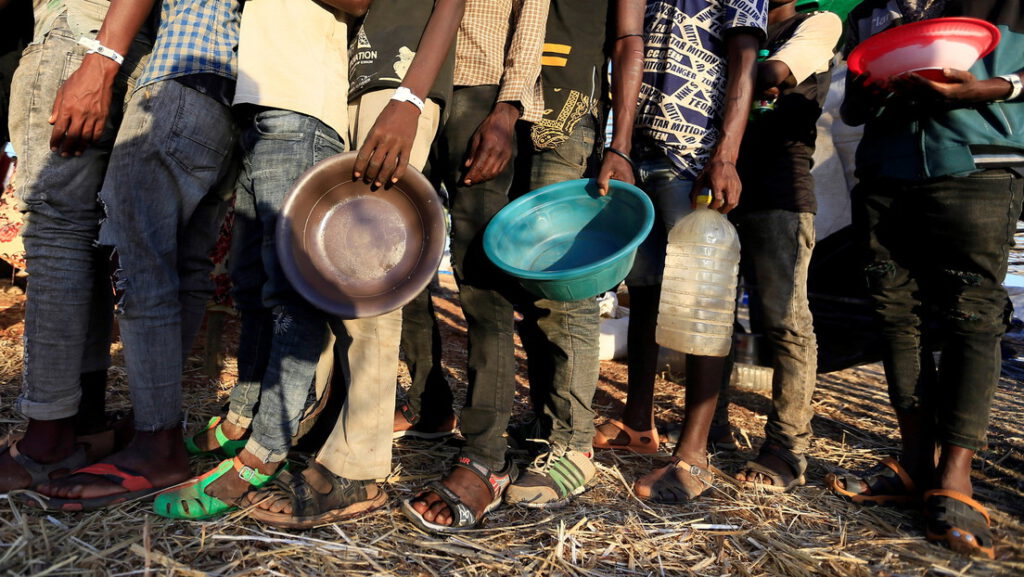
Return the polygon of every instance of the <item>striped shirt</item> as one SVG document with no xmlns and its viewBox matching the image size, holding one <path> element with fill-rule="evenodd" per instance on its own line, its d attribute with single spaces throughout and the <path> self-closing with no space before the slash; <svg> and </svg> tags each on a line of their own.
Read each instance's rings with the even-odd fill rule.
<svg viewBox="0 0 1024 577">
<path fill-rule="evenodd" d="M 550 0 L 467 0 L 463 19 L 458 32 L 454 81 L 454 86 L 500 85 L 498 102 L 519 102 L 523 110 L 523 120 L 533 122 L 539 121 L 543 113 L 543 99 L 538 81 L 541 69 L 541 58 Z"/>
<path fill-rule="evenodd" d="M 237 51 L 241 5 L 240 0 L 163 0 L 157 37 L 149 62 L 138 83 L 137 88 L 160 81 L 196 74 L 211 74 L 233 80 L 237 77 Z"/>
</svg>

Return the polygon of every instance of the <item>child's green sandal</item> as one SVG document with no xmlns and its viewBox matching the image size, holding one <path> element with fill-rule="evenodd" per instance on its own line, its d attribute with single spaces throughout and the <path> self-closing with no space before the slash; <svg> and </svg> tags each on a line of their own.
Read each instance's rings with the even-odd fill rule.
<svg viewBox="0 0 1024 577">
<path fill-rule="evenodd" d="M 241 498 L 227 502 L 205 492 L 208 486 L 225 475 L 233 472 L 250 484 L 252 488 L 260 488 L 274 479 L 278 472 L 265 476 L 254 468 L 244 465 L 237 456 L 223 461 L 215 468 L 203 475 L 173 490 L 162 493 L 155 498 L 153 507 L 155 513 L 161 516 L 174 519 L 202 520 L 212 518 L 234 510 L 238 508 L 238 502 Z M 285 469 L 282 465 L 279 470 Z"/>
<path fill-rule="evenodd" d="M 187 451 L 192 455 L 196 455 L 219 452 L 228 457 L 232 457 L 236 455 L 244 448 L 247 443 L 247 439 L 234 440 L 230 439 L 223 433 L 222 428 L 223 418 L 218 416 L 210 418 L 205 428 L 201 431 L 184 439 Z M 196 443 L 195 438 L 206 433 L 212 429 L 217 443 L 212 449 L 201 449 Z"/>
</svg>

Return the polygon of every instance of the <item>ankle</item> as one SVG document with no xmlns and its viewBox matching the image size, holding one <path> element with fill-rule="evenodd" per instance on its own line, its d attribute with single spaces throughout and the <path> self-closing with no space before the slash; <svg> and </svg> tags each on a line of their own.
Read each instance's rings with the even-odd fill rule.
<svg viewBox="0 0 1024 577">
<path fill-rule="evenodd" d="M 706 451 L 703 447 L 699 450 L 693 450 L 677 449 L 673 456 L 691 465 L 696 465 L 705 468 L 709 465 L 709 459 Z"/>
<path fill-rule="evenodd" d="M 73 451 L 75 445 L 74 416 L 63 419 L 48 421 L 30 420 L 24 436 L 17 442 L 19 451 L 29 457 L 39 462 L 52 462 L 65 457 Z"/>
<path fill-rule="evenodd" d="M 237 456 L 241 463 L 246 466 L 253 468 L 265 475 L 272 474 L 278 470 L 284 461 L 270 461 L 266 462 L 261 459 L 244 448 Z"/>
<path fill-rule="evenodd" d="M 248 431 L 248 429 L 235 424 L 225 419 L 220 422 L 221 431 L 224 435 L 226 437 L 231 440 L 239 440 L 243 438 Z"/>
</svg>

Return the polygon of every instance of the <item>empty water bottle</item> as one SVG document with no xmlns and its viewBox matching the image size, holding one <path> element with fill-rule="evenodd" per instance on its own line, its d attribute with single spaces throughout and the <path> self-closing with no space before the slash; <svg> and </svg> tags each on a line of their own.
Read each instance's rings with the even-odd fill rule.
<svg viewBox="0 0 1024 577">
<path fill-rule="evenodd" d="M 731 346 L 735 308 L 740 246 L 738 235 L 734 227 L 724 215 L 707 207 L 711 200 L 710 191 L 706 190 L 697 197 L 697 209 L 678 222 L 669 233 L 656 334 L 657 342 L 662 346 L 685 353 L 706 356 L 726 356 Z"/>
</svg>

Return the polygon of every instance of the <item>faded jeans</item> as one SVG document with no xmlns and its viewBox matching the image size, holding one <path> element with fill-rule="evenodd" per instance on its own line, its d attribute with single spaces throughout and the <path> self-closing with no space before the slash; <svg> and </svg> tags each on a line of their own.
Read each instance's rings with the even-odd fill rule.
<svg viewBox="0 0 1024 577">
<path fill-rule="evenodd" d="M 938 441 L 977 451 L 985 446 L 989 414 L 1001 367 L 1000 344 L 1011 310 L 1003 283 L 1008 267 L 1008 257 L 1022 203 L 1024 178 L 1007 169 L 990 169 L 965 177 L 949 177 L 923 181 L 902 181 L 863 178 L 854 190 L 854 223 L 860 230 L 869 259 L 865 272 L 882 326 L 883 358 L 891 402 L 896 409 L 924 411 L 935 419 Z M 924 341 L 931 338 L 941 346 L 941 361 L 937 372 Z M 939 334 L 926 334 L 923 328 L 928 319 L 938 321 Z"/>
<path fill-rule="evenodd" d="M 538 421 L 538 434 L 545 436 L 552 446 L 565 447 L 583 452 L 592 451 L 595 413 L 591 407 L 600 371 L 599 351 L 600 319 L 597 299 L 590 298 L 567 302 L 542 299 L 529 302 L 519 308 L 524 317 L 517 327 L 527 356 L 531 398 Z M 582 178 L 594 148 L 595 139 L 594 118 L 588 115 L 577 126 L 569 139 L 552 149 L 520 151 L 519 161 L 528 171 L 528 187 L 521 194 L 551 184 Z"/>
<path fill-rule="evenodd" d="M 114 82 L 111 110 L 102 136 L 79 156 L 62 157 L 50 151 L 49 142 L 52 128 L 48 121 L 58 87 L 77 69 L 87 49 L 77 44 L 79 35 L 68 26 L 66 15 L 59 15 L 48 32 L 27 48 L 11 83 L 10 124 L 13 145 L 19 157 L 18 194 L 26 218 L 23 236 L 30 277 L 25 315 L 23 389 L 16 408 L 32 420 L 56 420 L 76 415 L 81 394 L 79 379 L 80 373 L 106 370 L 109 365 L 112 301 L 107 256 L 96 247 L 103 211 L 97 199 L 122 114 L 122 104 L 144 66 L 150 43 L 136 40 Z"/>
<path fill-rule="evenodd" d="M 269 351 L 258 392 L 250 382 L 240 382 L 232 393 L 228 419 L 237 424 L 251 419 L 252 435 L 245 449 L 267 463 L 285 459 L 306 405 L 312 400 L 312 388 L 318 360 L 327 338 L 328 323 L 347 353 L 343 363 L 349 385 L 348 399 L 330 440 L 319 455 L 331 455 L 323 462 L 334 474 L 357 480 L 378 478 L 390 473 L 391 441 L 389 434 L 378 440 L 378 427 L 362 427 L 352 424 L 353 416 L 370 415 L 366 406 L 354 404 L 353 398 L 393 403 L 401 325 L 400 311 L 372 318 L 339 320 L 311 305 L 297 293 L 283 273 L 276 251 L 276 228 L 285 197 L 296 179 L 314 163 L 344 151 L 345 145 L 335 130 L 313 117 L 285 110 L 253 108 L 242 132 L 243 163 L 237 188 L 236 223 L 248 238 L 234 241 L 250 248 L 259 247 L 261 258 L 241 258 L 232 265 L 232 277 L 244 288 L 262 287 L 261 303 L 273 315 L 269 337 Z M 261 372 L 240 363 L 239 373 L 255 379 Z M 247 307 L 255 304 L 253 296 L 242 295 Z M 393 405 L 386 411 L 388 432 Z"/>
<path fill-rule="evenodd" d="M 765 427 L 766 441 L 801 456 L 808 451 L 812 436 L 811 421 L 813 414 L 811 402 L 816 383 L 817 347 L 807 293 L 807 275 L 815 241 L 814 214 L 781 210 L 763 210 L 740 214 L 732 219 L 737 228 L 741 243 L 741 268 L 745 281 L 756 286 L 756 302 L 751 302 L 751 317 L 758 319 L 763 330 L 773 367 L 772 404 Z M 724 387 L 718 403 L 720 413 L 728 409 L 728 392 Z M 723 423 L 719 413 L 715 422 Z M 728 372 L 724 376 L 727 384 Z"/>
<path fill-rule="evenodd" d="M 110 162 L 110 168 L 100 196 L 108 216 L 101 228 L 101 244 L 114 246 L 118 269 L 114 271 L 118 318 L 132 397 L 135 429 L 142 431 L 157 431 L 180 427 L 182 398 L 181 381 L 184 361 L 201 326 L 207 303 L 213 295 L 211 250 L 215 247 L 226 206 L 222 199 L 225 185 L 233 185 L 236 130 L 230 108 L 172 79 L 145 86 L 131 96 Z"/>
</svg>

